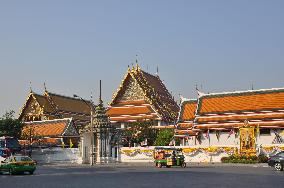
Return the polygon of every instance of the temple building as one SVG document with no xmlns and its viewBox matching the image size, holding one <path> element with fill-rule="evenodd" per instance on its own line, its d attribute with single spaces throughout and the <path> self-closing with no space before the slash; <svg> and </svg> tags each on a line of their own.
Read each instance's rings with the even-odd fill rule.
<svg viewBox="0 0 284 188">
<path fill-rule="evenodd" d="M 219 147 L 224 146 L 237 147 L 240 151 L 241 149 L 255 151 L 264 148 L 283 146 L 284 142 L 284 88 L 277 89 L 269 89 L 232 92 L 206 94 L 198 93 L 200 94 L 197 100 L 184 100 L 181 104 L 177 128 L 175 132 L 175 136 L 181 138 L 181 144 L 184 145 L 197 147 Z"/>
<path fill-rule="evenodd" d="M 44 93 L 41 95 L 35 93 L 31 90 L 27 98 L 25 103 L 20 112 L 19 119 L 24 122 L 49 120 L 67 118 L 72 118 L 76 128 L 78 130 L 86 125 L 90 123 L 90 115 L 91 107 L 95 108 L 93 104 L 89 101 L 61 95 L 55 94 L 50 92 L 45 89 Z"/>
<path fill-rule="evenodd" d="M 112 100 L 108 109 L 107 113 L 110 118 L 111 123 L 116 125 L 117 127 L 124 128 L 131 124 L 132 122 L 143 121 L 147 121 L 151 120 L 154 122 L 154 126 L 165 126 L 173 124 L 175 122 L 178 115 L 179 108 L 173 97 L 170 93 L 166 88 L 164 84 L 160 79 L 157 73 L 155 76 L 144 71 L 137 65 L 137 66 L 127 70 L 122 82 L 117 91 L 113 96 Z"/>
<path fill-rule="evenodd" d="M 24 124 L 22 137 L 21 144 L 26 146 L 27 144 L 31 144 L 31 139 L 34 147 L 40 146 L 38 147 L 63 146 L 67 146 L 78 147 L 80 139 L 79 132 L 82 129 L 88 124 L 90 123 L 91 115 L 91 110 L 95 108 L 92 102 L 81 99 L 74 98 L 56 94 L 50 92 L 45 88 L 45 92 L 41 95 L 35 93 L 31 90 L 27 98 L 25 103 L 20 112 L 19 118 Z"/>
</svg>

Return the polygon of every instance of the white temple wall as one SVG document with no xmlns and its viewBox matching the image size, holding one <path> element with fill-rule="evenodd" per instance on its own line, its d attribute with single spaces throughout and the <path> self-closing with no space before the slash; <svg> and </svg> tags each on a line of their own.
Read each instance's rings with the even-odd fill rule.
<svg viewBox="0 0 284 188">
<path fill-rule="evenodd" d="M 176 146 L 176 148 L 183 148 L 184 150 L 183 155 L 184 153 L 185 158 L 185 162 L 215 162 L 220 162 L 222 157 L 229 156 L 228 152 L 224 151 L 220 149 L 217 151 L 212 152 L 208 152 L 206 147 L 202 148 L 203 147 L 188 147 Z M 134 147 L 128 148 L 130 147 L 124 147 L 120 148 L 120 162 L 135 163 L 139 162 L 143 162 L 154 163 L 154 150 L 155 146 L 151 146 L 149 147 Z M 187 149 L 189 149 L 193 151 L 191 152 L 187 151 Z M 163 146 L 166 147 L 170 147 L 168 146 Z"/>
<path fill-rule="evenodd" d="M 215 132 L 210 132 L 209 135 L 210 139 L 206 138 L 205 133 L 201 135 L 201 143 L 200 143 L 196 140 L 195 142 L 195 137 L 193 136 L 188 139 L 185 139 L 184 143 L 184 145 L 182 140 L 181 142 L 181 146 L 195 146 L 206 147 L 215 146 L 234 145 L 238 145 L 239 143 L 239 137 L 235 138 L 235 134 L 231 134 L 231 135 L 227 132 L 220 132 L 220 135 L 219 140 L 217 137 Z"/>
<path fill-rule="evenodd" d="M 80 159 L 79 154 L 80 156 L 80 152 L 78 148 L 68 148 L 56 147 L 53 147 L 49 148 L 43 148 L 45 149 L 38 148 L 34 148 L 32 152 L 32 158 L 38 162 L 40 164 L 60 163 L 68 164 L 77 163 L 78 163 Z"/>
<path fill-rule="evenodd" d="M 257 137 L 257 143 L 260 147 L 261 144 L 263 146 L 273 144 L 274 138 L 275 140 L 276 134 L 277 134 L 282 137 L 283 141 L 284 139 L 284 135 L 282 135 L 283 131 L 283 129 L 271 129 L 270 132 L 270 134 L 261 134 L 261 135 Z"/>
<path fill-rule="evenodd" d="M 195 137 L 193 136 L 188 139 L 185 139 L 181 141 L 181 146 L 198 146 L 202 147 L 219 146 L 223 146 L 227 145 L 232 146 L 232 145 L 239 146 L 239 139 L 240 141 L 239 135 L 235 136 L 235 134 L 231 134 L 231 136 L 229 132 L 220 132 L 220 136 L 218 140 L 218 137 L 217 139 L 216 132 L 210 132 L 209 134 L 210 139 L 206 138 L 206 134 L 204 133 L 202 134 L 201 139 L 201 143 L 200 143 L 196 140 L 195 142 Z M 262 146 L 274 144 L 273 142 L 276 136 L 275 132 L 282 136 L 283 142 L 284 140 L 283 129 L 271 129 L 269 134 L 261 134 L 255 138 L 257 139 L 256 140 L 257 146 L 264 145 Z"/>
<path fill-rule="evenodd" d="M 91 147 L 91 138 L 92 134 L 90 133 L 83 133 L 81 137 L 81 141 L 80 146 L 81 157 L 79 158 L 81 158 L 80 163 L 90 163 L 90 159 Z"/>
</svg>

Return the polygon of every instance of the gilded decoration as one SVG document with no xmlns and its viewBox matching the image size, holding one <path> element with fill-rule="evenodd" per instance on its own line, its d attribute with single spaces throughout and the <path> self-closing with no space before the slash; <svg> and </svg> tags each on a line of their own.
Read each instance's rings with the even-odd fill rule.
<svg viewBox="0 0 284 188">
<path fill-rule="evenodd" d="M 24 117 L 26 118 L 23 118 L 27 121 L 41 120 L 41 116 L 43 115 L 43 109 L 35 99 L 32 99 L 25 111 L 24 114 L 25 114 Z"/>
<path fill-rule="evenodd" d="M 118 101 L 130 101 L 145 100 L 146 98 L 142 89 L 137 82 L 132 78 L 130 78 L 130 79 L 126 85 L 126 88 L 124 93 L 119 97 Z"/>
<path fill-rule="evenodd" d="M 239 129 L 240 133 L 240 153 L 244 155 L 247 155 L 256 154 L 256 145 L 255 140 L 256 142 L 255 135 L 255 131 L 254 127 L 251 127 L 249 126 L 247 121 L 246 120 L 244 127 L 243 127 Z"/>
</svg>

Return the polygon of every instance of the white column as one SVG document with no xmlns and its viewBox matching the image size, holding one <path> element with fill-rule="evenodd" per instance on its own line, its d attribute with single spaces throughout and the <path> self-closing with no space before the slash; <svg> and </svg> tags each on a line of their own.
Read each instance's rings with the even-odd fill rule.
<svg viewBox="0 0 284 188">
<path fill-rule="evenodd" d="M 85 159 L 84 146 L 85 148 L 84 140 L 84 136 L 82 135 L 84 135 L 83 133 L 80 137 L 80 155 L 82 163 L 85 163 Z"/>
<path fill-rule="evenodd" d="M 96 147 L 97 153 L 96 152 L 97 158 L 96 156 L 97 160 L 96 158 L 97 161 L 95 162 L 100 163 L 101 163 L 101 157 L 100 152 L 101 154 L 100 150 L 101 152 L 101 137 L 100 133 L 97 133 L 97 149 Z"/>
</svg>

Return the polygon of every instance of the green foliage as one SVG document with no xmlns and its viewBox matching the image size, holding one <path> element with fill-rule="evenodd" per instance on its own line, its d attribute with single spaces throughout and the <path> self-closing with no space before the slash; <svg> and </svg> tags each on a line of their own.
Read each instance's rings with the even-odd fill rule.
<svg viewBox="0 0 284 188">
<path fill-rule="evenodd" d="M 173 138 L 174 134 L 174 130 L 170 129 L 163 129 L 159 131 L 156 138 L 154 145 L 157 146 L 165 146 L 169 145 L 169 144 Z"/>
<path fill-rule="evenodd" d="M 123 144 L 131 146 L 135 143 L 139 144 L 140 143 L 147 139 L 147 145 L 152 145 L 155 139 L 156 135 L 156 130 L 152 129 L 151 127 L 154 123 L 151 121 L 145 121 L 141 122 L 135 122 L 130 124 L 124 131 L 123 137 L 124 137 L 126 143 Z"/>
<path fill-rule="evenodd" d="M 21 121 L 17 119 L 14 118 L 14 111 L 9 111 L 11 112 L 6 112 L 5 115 L 0 118 L 0 136 L 9 136 L 17 138 L 20 138 L 23 125 Z"/>
<path fill-rule="evenodd" d="M 259 163 L 263 163 L 267 162 L 268 158 L 267 157 L 262 155 L 258 156 L 252 156 L 236 155 L 232 155 L 228 157 L 222 157 L 221 160 L 222 163 L 237 163 L 250 164 Z"/>
</svg>

